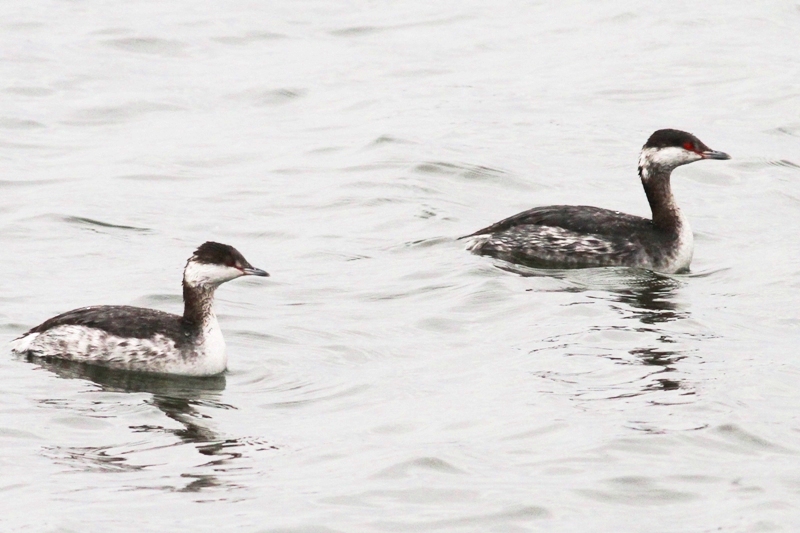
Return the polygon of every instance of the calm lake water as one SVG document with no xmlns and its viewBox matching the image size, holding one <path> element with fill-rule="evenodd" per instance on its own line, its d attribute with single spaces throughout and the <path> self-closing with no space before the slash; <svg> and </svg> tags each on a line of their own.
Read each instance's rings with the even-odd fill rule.
<svg viewBox="0 0 800 533">
<path fill-rule="evenodd" d="M 0 530 L 18 532 L 528 532 L 756 532 L 800 530 L 800 235 L 800 5 L 795 1 L 670 3 L 568 2 L 189 2 L 34 1 L 0 6 L 0 341 Z M 637 152 L 652 131 L 667 127 L 686 129 L 733 160 L 695 163 L 674 172 L 674 190 L 696 233 L 692 274 L 667 276 L 623 269 L 547 272 L 518 269 L 467 252 L 458 237 L 529 207 L 557 203 L 591 204 L 646 216 L 647 204 L 636 174 Z M 181 312 L 180 275 L 187 256 L 206 239 L 232 244 L 272 278 L 234 281 L 218 290 L 217 310 L 228 343 L 230 372 L 214 380 L 157 379 L 30 362 L 11 355 L 6 342 L 55 313 L 90 304 L 130 304 Z"/>
</svg>

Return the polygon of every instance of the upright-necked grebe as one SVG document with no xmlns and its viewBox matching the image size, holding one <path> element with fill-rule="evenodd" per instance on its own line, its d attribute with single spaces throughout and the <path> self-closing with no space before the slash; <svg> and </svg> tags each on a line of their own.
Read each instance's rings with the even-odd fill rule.
<svg viewBox="0 0 800 533">
<path fill-rule="evenodd" d="M 638 171 L 652 212 L 652 220 L 596 207 L 559 205 L 532 208 L 466 236 L 476 238 L 469 248 L 476 253 L 530 266 L 546 268 L 577 268 L 615 266 L 639 267 L 666 273 L 687 271 L 693 255 L 693 235 L 687 219 L 678 208 L 671 190 L 670 177 L 672 170 L 681 165 L 704 159 L 731 159 L 728 154 L 712 150 L 691 133 L 665 128 L 653 133 L 643 147 L 640 155 Z"/>
<path fill-rule="evenodd" d="M 185 266 L 183 277 L 184 315 L 179 316 L 152 309 L 127 306 L 95 306 L 76 309 L 51 318 L 12 341 L 12 352 L 34 356 L 58 358 L 122 370 L 194 376 L 207 376 L 222 373 L 227 367 L 227 358 L 224 339 L 212 307 L 215 289 L 221 284 L 245 275 L 268 276 L 267 272 L 253 267 L 234 247 L 214 242 L 206 242 L 196 250 Z"/>
</svg>

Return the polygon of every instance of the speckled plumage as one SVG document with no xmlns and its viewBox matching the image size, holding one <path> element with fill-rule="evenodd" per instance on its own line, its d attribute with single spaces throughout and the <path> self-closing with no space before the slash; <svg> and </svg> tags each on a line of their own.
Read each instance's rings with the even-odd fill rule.
<svg viewBox="0 0 800 533">
<path fill-rule="evenodd" d="M 477 253 L 540 268 L 577 268 L 619 266 L 633 266 L 660 271 L 676 271 L 687 268 L 691 258 L 693 243 L 687 222 L 678 231 L 670 232 L 654 231 L 652 220 L 591 206 L 564 206 L 534 208 L 499 222 L 474 234 L 475 240 L 470 249 Z"/>
<path fill-rule="evenodd" d="M 64 359 L 122 370 L 196 376 L 214 375 L 223 372 L 227 365 L 225 342 L 212 308 L 214 291 L 220 284 L 243 275 L 267 276 L 266 272 L 254 268 L 232 247 L 215 243 L 206 243 L 187 261 L 183 283 L 185 308 L 183 317 L 156 310 L 129 306 L 94 306 L 72 310 L 47 320 L 12 342 L 12 352 L 34 356 Z"/>
<path fill-rule="evenodd" d="M 653 134 L 643 148 L 639 163 L 639 173 L 654 217 L 650 219 L 590 206 L 570 206 L 564 205 L 537 207 L 512 216 L 467 236 L 474 239 L 468 248 L 477 254 L 488 255 L 511 262 L 542 268 L 578 268 L 616 266 L 638 267 L 669 273 L 687 271 L 693 255 L 693 235 L 688 221 L 675 203 L 670 184 L 671 171 L 678 166 L 702 159 L 728 159 L 727 154 L 713 151 L 692 135 L 678 130 L 659 130 Z"/>
</svg>

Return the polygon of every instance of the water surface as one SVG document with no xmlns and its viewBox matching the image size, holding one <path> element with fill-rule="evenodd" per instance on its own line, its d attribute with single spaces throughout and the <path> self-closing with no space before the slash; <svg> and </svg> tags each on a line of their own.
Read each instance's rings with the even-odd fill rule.
<svg viewBox="0 0 800 533">
<path fill-rule="evenodd" d="M 215 380 L 163 380 L 0 356 L 0 528 L 4 531 L 225 531 L 302 533 L 424 531 L 746 532 L 797 531 L 800 526 L 800 391 L 797 228 L 800 224 L 799 7 L 793 2 L 624 5 L 617 2 L 260 2 L 90 2 L 5 3 L 0 10 L 0 245 L 0 345 L 53 314 L 92 303 L 134 304 L 180 313 L 180 270 L 193 249 L 207 239 L 230 243 L 272 278 L 235 281 L 219 289 L 217 309 L 228 344 L 231 368 Z M 684 128 L 733 160 L 692 164 L 674 172 L 674 190 L 696 233 L 693 273 L 674 277 L 624 269 L 546 272 L 517 268 L 467 253 L 458 237 L 526 208 L 554 203 L 590 204 L 645 215 L 648 208 L 635 172 L 638 149 L 655 128 Z"/>
</svg>

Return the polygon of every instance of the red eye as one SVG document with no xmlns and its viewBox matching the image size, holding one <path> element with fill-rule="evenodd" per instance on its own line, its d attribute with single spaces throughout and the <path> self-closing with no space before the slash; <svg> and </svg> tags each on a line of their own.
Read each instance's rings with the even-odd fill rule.
<svg viewBox="0 0 800 533">
<path fill-rule="evenodd" d="M 687 150 L 688 151 L 696 151 L 694 145 L 690 142 L 688 141 L 683 144 L 683 148 Z"/>
</svg>

